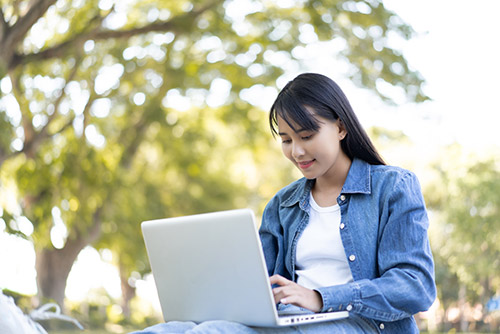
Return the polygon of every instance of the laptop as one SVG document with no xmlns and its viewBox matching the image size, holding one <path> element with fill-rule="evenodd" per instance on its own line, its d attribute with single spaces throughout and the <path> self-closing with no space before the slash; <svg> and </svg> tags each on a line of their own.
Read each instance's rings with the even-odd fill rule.
<svg viewBox="0 0 500 334">
<path fill-rule="evenodd" d="M 226 320 L 240 323 L 250 326 L 273 327 L 294 325 L 339 319 L 348 317 L 348 312 L 344 311 L 325 313 L 314 313 L 279 316 L 275 304 L 253 211 L 248 208 L 141 222 L 141 227 L 163 315 L 165 321 L 193 321 L 197 323 L 212 320 Z"/>
</svg>

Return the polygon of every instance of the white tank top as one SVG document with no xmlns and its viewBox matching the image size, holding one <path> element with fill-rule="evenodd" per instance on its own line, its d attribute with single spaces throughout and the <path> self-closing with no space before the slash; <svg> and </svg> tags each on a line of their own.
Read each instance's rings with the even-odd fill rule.
<svg viewBox="0 0 500 334">
<path fill-rule="evenodd" d="M 311 192 L 310 199 L 309 222 L 300 237 L 297 243 L 296 256 L 296 272 L 298 276 L 297 284 L 312 289 L 328 286 L 343 284 L 353 281 L 352 276 L 340 235 L 340 225 L 341 217 L 340 208 L 338 204 L 328 207 L 321 207 L 315 202 Z"/>
</svg>

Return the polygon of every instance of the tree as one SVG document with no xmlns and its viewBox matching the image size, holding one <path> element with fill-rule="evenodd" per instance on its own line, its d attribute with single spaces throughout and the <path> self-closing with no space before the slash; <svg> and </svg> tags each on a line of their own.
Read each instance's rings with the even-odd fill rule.
<svg viewBox="0 0 500 334">
<path fill-rule="evenodd" d="M 124 280 L 135 270 L 147 270 L 138 221 L 152 217 L 248 204 L 261 207 L 258 196 L 269 191 L 246 180 L 226 177 L 244 161 L 253 162 L 273 154 L 258 145 L 268 146 L 270 139 L 264 132 L 265 116 L 249 104 L 243 92 L 252 93 L 263 87 L 274 87 L 284 65 L 300 60 L 300 50 L 312 40 L 337 40 L 345 44 L 332 61 L 351 63 L 350 78 L 358 84 L 377 91 L 377 82 L 382 80 L 404 89 L 410 100 L 421 101 L 427 98 L 421 91 L 423 80 L 419 73 L 410 69 L 402 53 L 387 46 L 388 34 L 395 33 L 409 39 L 414 32 L 379 1 L 305 1 L 285 7 L 266 1 L 134 1 L 21 0 L 0 3 L 0 76 L 3 96 L 0 101 L 0 167 L 6 176 L 15 178 L 22 212 L 36 228 L 32 236 L 37 253 L 37 281 L 40 295 L 63 303 L 66 278 L 80 250 L 89 244 L 112 249 L 119 255 Z M 261 175 L 257 181 L 274 180 L 273 175 Z M 58 241 L 50 233 L 61 230 Z M 9 232 L 20 233 L 9 225 Z M 221 133 L 229 135 L 223 142 Z"/>
<path fill-rule="evenodd" d="M 466 296 L 468 301 L 484 304 L 500 290 L 499 270 L 500 266 L 500 233 L 496 227 L 500 216 L 500 201 L 497 195 L 500 190 L 500 170 L 496 157 L 486 159 L 464 154 L 461 150 L 451 147 L 443 159 L 435 165 L 436 181 L 429 184 L 425 191 L 429 207 L 436 212 L 431 236 L 437 269 L 436 280 L 439 287 L 440 298 L 445 308 L 454 303 L 464 304 Z"/>
</svg>

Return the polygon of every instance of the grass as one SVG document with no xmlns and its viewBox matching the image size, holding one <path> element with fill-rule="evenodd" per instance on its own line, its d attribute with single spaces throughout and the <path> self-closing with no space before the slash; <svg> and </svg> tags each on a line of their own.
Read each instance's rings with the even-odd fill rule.
<svg viewBox="0 0 500 334">
<path fill-rule="evenodd" d="M 65 330 L 49 330 L 48 333 L 51 334 L 122 334 L 129 333 L 133 331 L 142 330 L 142 328 L 124 328 L 120 326 L 112 326 L 114 327 L 109 327 L 106 329 L 86 329 L 83 331 L 77 329 Z"/>
<path fill-rule="evenodd" d="M 114 332 L 116 331 L 110 331 L 103 329 L 93 330 L 85 329 L 84 331 L 74 330 L 54 331 L 50 331 L 47 333 L 52 334 L 80 334 L 78 333 L 85 334 L 123 334 L 138 330 L 142 330 L 143 329 L 134 328 L 132 329 L 128 329 L 124 331 Z"/>
<path fill-rule="evenodd" d="M 109 330 L 104 329 L 90 330 L 81 331 L 77 330 L 52 331 L 49 331 L 49 334 L 76 334 L 80 333 L 87 334 L 119 334 L 128 333 L 132 331 L 140 330 L 143 329 L 135 328 L 123 328 L 120 326 L 113 328 L 109 328 Z M 469 332 L 457 332 L 452 331 L 448 332 L 431 332 L 433 333 L 425 332 L 420 333 L 423 334 L 448 334 L 452 333 L 469 334 L 489 334 L 483 332 L 479 333 Z M 489 333 L 492 334 L 494 333 Z"/>
</svg>

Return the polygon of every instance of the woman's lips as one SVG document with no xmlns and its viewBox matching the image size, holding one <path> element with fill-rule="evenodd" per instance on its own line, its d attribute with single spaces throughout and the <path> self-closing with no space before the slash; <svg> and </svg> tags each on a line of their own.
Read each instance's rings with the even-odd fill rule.
<svg viewBox="0 0 500 334">
<path fill-rule="evenodd" d="M 311 161 L 306 161 L 298 162 L 298 166 L 302 169 L 306 169 L 310 167 L 314 162 L 316 160 L 309 160 Z"/>
</svg>

